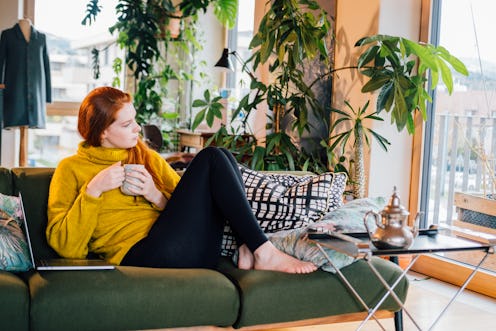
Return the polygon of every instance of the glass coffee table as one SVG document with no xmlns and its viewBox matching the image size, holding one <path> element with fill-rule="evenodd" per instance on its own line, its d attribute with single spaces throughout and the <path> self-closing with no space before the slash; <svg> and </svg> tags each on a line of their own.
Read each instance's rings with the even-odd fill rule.
<svg viewBox="0 0 496 331">
<path fill-rule="evenodd" d="M 475 275 L 489 255 L 494 253 L 496 242 L 496 238 L 482 241 L 476 241 L 456 236 L 448 229 L 431 229 L 427 230 L 421 230 L 410 248 L 378 249 L 371 244 L 367 233 L 338 234 L 326 232 L 316 232 L 308 233 L 308 238 L 311 242 L 315 243 L 334 269 L 339 277 L 360 303 L 368 314 L 356 330 L 361 329 L 372 317 L 384 331 L 385 329 L 378 319 L 374 315 L 389 295 L 396 301 L 401 308 L 399 312 L 395 313 L 395 323 L 396 331 L 403 331 L 402 311 L 406 314 L 418 330 L 423 330 L 418 324 L 395 293 L 394 289 L 405 276 L 420 256 L 427 254 L 458 251 L 467 251 L 478 250 L 486 253 L 452 298 L 442 310 L 427 330 L 432 330 L 439 320 L 449 307 L 463 291 Z M 365 260 L 373 273 L 384 286 L 386 292 L 373 307 L 369 307 L 338 268 L 333 265 L 332 260 L 324 250 L 323 246 L 351 256 Z M 394 262 L 401 255 L 411 255 L 412 259 L 399 277 L 390 286 L 384 279 L 370 261 L 373 256 L 389 257 Z"/>
</svg>

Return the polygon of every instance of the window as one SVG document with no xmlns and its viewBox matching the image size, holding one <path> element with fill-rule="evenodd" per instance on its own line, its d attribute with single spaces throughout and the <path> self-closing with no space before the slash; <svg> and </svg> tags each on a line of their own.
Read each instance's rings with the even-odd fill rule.
<svg viewBox="0 0 496 331">
<path fill-rule="evenodd" d="M 434 1 L 434 7 L 440 10 L 432 16 L 438 23 L 438 35 L 434 29 L 433 44 L 437 41 L 465 63 L 471 74 L 467 77 L 454 74 L 455 89 L 450 97 L 445 88 L 440 85 L 436 90 L 427 136 L 431 135 L 430 140 L 426 137 L 425 162 L 423 177 L 421 210 L 427 210 L 427 223 L 462 227 L 484 232 L 496 234 L 496 222 L 485 222 L 483 214 L 466 219 L 464 208 L 456 207 L 455 196 L 469 192 L 480 196 L 495 194 L 496 150 L 496 122 L 493 111 L 496 107 L 496 49 L 490 27 L 494 25 L 492 13 L 496 10 L 496 3 L 480 0 L 468 0 L 466 1 Z M 480 261 L 480 257 L 473 254 L 448 254 L 444 256 L 468 264 L 473 264 Z M 496 271 L 496 259 L 493 255 L 484 265 L 487 270 Z"/>
<path fill-rule="evenodd" d="M 250 92 L 250 84 L 251 80 L 248 73 L 242 69 L 243 64 L 252 55 L 249 46 L 254 33 L 254 22 L 255 0 L 248 0 L 246 1 L 239 1 L 238 16 L 236 25 L 233 29 L 229 31 L 228 40 L 228 47 L 230 51 L 236 51 L 236 56 L 231 55 L 230 59 L 234 68 L 234 72 L 228 72 L 227 77 L 225 90 L 223 96 L 227 96 L 227 108 L 228 110 L 227 117 L 230 121 L 232 110 L 237 107 L 237 101 Z M 235 130 L 242 130 L 238 120 L 242 120 L 244 114 L 240 113 L 238 118 L 229 123 L 228 126 Z M 252 128 L 253 124 L 251 121 L 249 127 Z M 246 69 L 251 71 L 249 65 Z"/>
<path fill-rule="evenodd" d="M 239 60 L 236 60 L 231 56 L 232 63 L 235 68 L 235 72 L 229 74 L 227 84 L 228 88 L 239 89 L 237 88 L 245 89 L 249 89 L 250 79 L 247 73 L 242 70 L 242 64 L 238 61 L 245 61 L 251 56 L 251 50 L 249 49 L 249 45 L 252 39 L 254 32 L 254 18 L 255 0 L 247 0 L 245 1 L 239 1 L 238 17 L 236 27 L 230 32 L 228 41 L 230 50 L 236 50 L 239 56 Z"/>
<path fill-rule="evenodd" d="M 112 62 L 115 57 L 122 57 L 123 53 L 114 42 L 116 38 L 108 32 L 108 28 L 116 21 L 115 8 L 116 0 L 100 1 L 101 11 L 98 15 L 96 21 L 90 26 L 84 26 L 80 23 L 84 16 L 88 0 L 34 0 L 34 24 L 39 31 L 45 33 L 50 61 L 52 88 L 52 103 L 47 105 L 47 124 L 46 129 L 37 129 L 29 130 L 28 166 L 55 166 L 60 159 L 75 152 L 78 143 L 81 139 L 76 129 L 77 121 L 77 112 L 79 104 L 89 91 L 97 86 L 112 85 L 114 74 L 112 67 Z M 91 51 L 94 47 L 100 50 L 100 76 L 97 80 L 93 76 Z M 53 13 L 63 13 L 55 18 Z"/>
</svg>

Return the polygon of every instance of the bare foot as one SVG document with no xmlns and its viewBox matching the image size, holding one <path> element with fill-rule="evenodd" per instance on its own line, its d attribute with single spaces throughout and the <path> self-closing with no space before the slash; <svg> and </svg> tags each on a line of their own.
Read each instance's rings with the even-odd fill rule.
<svg viewBox="0 0 496 331">
<path fill-rule="evenodd" d="M 254 268 L 254 257 L 250 250 L 249 249 L 244 243 L 243 245 L 239 247 L 238 266 L 239 269 L 249 270 Z"/>
<path fill-rule="evenodd" d="M 313 263 L 299 260 L 279 250 L 269 241 L 267 241 L 258 248 L 254 253 L 254 268 L 260 270 L 270 270 L 291 273 L 297 273 L 301 274 L 314 272 L 318 269 Z"/>
</svg>

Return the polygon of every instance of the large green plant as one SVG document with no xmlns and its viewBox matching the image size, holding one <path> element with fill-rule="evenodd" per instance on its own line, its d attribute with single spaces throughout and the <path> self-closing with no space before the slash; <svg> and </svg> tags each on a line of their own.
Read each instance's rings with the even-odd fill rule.
<svg viewBox="0 0 496 331">
<path fill-rule="evenodd" d="M 450 95 L 453 89 L 452 69 L 464 75 L 468 75 L 468 71 L 463 63 L 442 46 L 436 46 L 429 44 L 415 42 L 405 38 L 385 35 L 377 35 L 360 39 L 356 44 L 357 47 L 365 47 L 358 60 L 357 67 L 363 75 L 369 77 L 368 82 L 362 88 L 363 93 L 379 91 L 376 108 L 377 114 L 384 110 L 391 113 L 391 121 L 396 124 L 398 131 L 402 131 L 406 127 L 409 133 L 414 133 L 415 129 L 414 122 L 414 111 L 420 111 L 424 120 L 427 120 L 426 104 L 432 101 L 426 87 L 428 70 L 432 78 L 431 83 L 432 90 L 436 87 L 440 76 Z"/>
<path fill-rule="evenodd" d="M 326 39 L 331 31 L 327 13 L 321 9 L 316 1 L 308 0 L 282 0 L 278 1 L 270 1 L 267 12 L 262 19 L 257 32 L 250 43 L 250 48 L 254 50 L 253 54 L 247 61 L 255 71 L 259 65 L 267 63 L 272 79 L 266 85 L 253 76 L 249 87 L 256 92 L 242 98 L 233 113 L 233 119 L 244 113 L 244 119 L 262 103 L 266 102 L 273 113 L 268 119 L 268 128 L 274 131 L 267 135 L 263 147 L 254 139 L 249 139 L 250 146 L 241 143 L 234 146 L 235 154 L 254 169 L 299 169 L 322 170 L 326 167 L 313 168 L 311 163 L 305 160 L 290 136 L 276 125 L 284 117 L 293 117 L 292 128 L 300 135 L 311 128 L 308 118 L 315 112 L 319 118 L 323 118 L 324 110 L 311 88 L 312 82 L 306 82 L 305 72 L 315 59 L 319 59 L 324 65 L 328 65 L 329 57 L 327 51 Z M 214 117 L 221 117 L 219 110 L 215 107 L 208 107 L 210 100 L 198 100 L 193 105 L 202 108 L 195 119 L 193 129 L 204 119 L 211 123 Z M 214 138 L 217 143 L 232 148 L 231 141 L 247 141 L 239 138 L 250 133 L 244 132 L 230 132 L 223 127 Z M 242 149 L 243 154 L 236 149 Z"/>
<path fill-rule="evenodd" d="M 314 83 L 320 79 L 327 77 L 340 70 L 357 70 L 369 79 L 362 89 L 363 93 L 378 92 L 377 101 L 374 119 L 384 110 L 390 113 L 392 122 L 400 132 L 406 127 L 409 133 L 414 133 L 415 128 L 413 119 L 415 112 L 419 111 L 422 115 L 423 119 L 427 121 L 426 103 L 431 101 L 426 83 L 428 72 L 433 78 L 430 88 L 435 88 L 441 78 L 450 94 L 453 88 L 452 70 L 468 75 L 468 71 L 462 62 L 452 55 L 443 47 L 413 41 L 395 36 L 377 35 L 360 39 L 355 46 L 362 49 L 356 65 L 339 68 L 329 67 L 327 71 L 310 84 L 300 84 L 298 80 L 288 80 L 295 83 L 284 94 L 278 93 L 272 96 L 273 91 L 282 91 L 281 86 L 289 86 L 286 79 L 291 76 L 281 74 L 275 82 L 267 86 L 257 81 L 252 82 L 252 86 L 262 87 L 253 102 L 249 96 L 242 100 L 237 111 L 251 112 L 264 98 L 269 103 L 275 100 L 272 104 L 280 103 L 292 111 L 296 119 L 295 124 L 298 129 L 308 129 L 308 114 L 306 106 L 310 105 L 323 122 L 327 122 L 329 113 L 320 107 L 311 90 Z M 267 146 L 277 146 L 278 148 L 265 149 L 266 153 L 253 153 L 251 167 L 263 168 L 265 163 L 260 162 L 260 158 L 271 160 L 274 153 L 284 157 L 286 162 L 278 162 L 281 167 L 318 171 L 329 169 L 343 170 L 343 157 L 336 157 L 336 137 L 342 137 L 339 132 L 341 126 L 333 125 L 329 127 L 329 136 L 322 140 L 321 145 L 326 151 L 321 154 L 311 154 L 304 150 L 298 149 L 294 154 L 291 140 L 281 138 L 282 133 L 267 135 Z M 293 68 L 291 63 L 280 61 L 282 57 L 294 59 L 294 54 L 301 54 L 305 51 L 301 45 L 299 49 L 282 47 L 282 42 L 277 42 L 278 38 L 287 40 L 287 34 L 282 35 L 274 26 L 280 22 L 270 16 L 260 28 L 259 34 L 254 38 L 253 46 L 259 46 L 251 60 L 255 66 L 260 63 L 268 62 L 270 68 L 274 69 L 278 66 L 282 66 L 277 72 L 281 73 L 282 68 Z M 338 124 L 342 118 L 351 120 L 354 116 L 339 110 L 334 110 Z M 271 46 L 274 57 L 267 57 L 268 50 Z M 303 93 L 307 93 L 305 102 L 299 102 Z M 283 55 L 282 49 L 287 49 L 288 53 Z M 282 143 L 290 147 L 279 148 Z M 273 33 L 272 39 L 268 37 L 268 33 Z M 358 159 L 353 161 L 357 163 L 363 162 Z M 316 33 L 317 38 L 321 38 L 320 33 Z M 273 144 L 270 139 L 276 139 Z M 260 146 L 252 149 L 262 149 Z M 300 73 L 296 70 L 298 78 Z"/>
</svg>

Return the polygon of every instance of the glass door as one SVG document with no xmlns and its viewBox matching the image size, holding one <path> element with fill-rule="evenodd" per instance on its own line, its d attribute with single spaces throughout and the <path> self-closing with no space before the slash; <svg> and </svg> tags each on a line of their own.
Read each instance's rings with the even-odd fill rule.
<svg viewBox="0 0 496 331">
<path fill-rule="evenodd" d="M 462 232 L 473 230 L 488 234 L 496 235 L 496 115 L 496 46 L 493 35 L 495 2 L 482 0 L 467 0 L 445 1 L 433 1 L 433 22 L 432 43 L 437 43 L 445 47 L 455 56 L 464 62 L 470 73 L 468 77 L 454 74 L 454 91 L 450 96 L 442 84 L 434 91 L 431 115 L 427 123 L 423 176 L 421 209 L 426 211 L 426 225 L 435 224 L 441 227 L 450 226 Z M 472 265 L 479 262 L 481 258 L 480 253 L 450 253 L 443 256 L 466 265 Z M 496 256 L 492 255 L 483 266 L 487 271 L 496 272 Z"/>
</svg>

